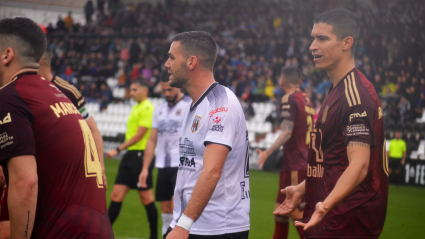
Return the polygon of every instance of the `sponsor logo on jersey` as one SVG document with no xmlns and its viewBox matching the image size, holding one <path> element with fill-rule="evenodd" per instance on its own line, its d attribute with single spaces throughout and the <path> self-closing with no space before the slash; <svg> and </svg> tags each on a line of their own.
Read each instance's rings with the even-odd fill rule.
<svg viewBox="0 0 425 239">
<path fill-rule="evenodd" d="M 351 122 L 353 118 L 362 117 L 366 117 L 367 115 L 366 111 L 364 111 L 364 112 L 360 114 L 361 113 L 354 113 L 350 115 L 349 120 Z"/>
<path fill-rule="evenodd" d="M 356 125 L 351 125 L 346 127 L 347 135 L 347 136 L 360 135 L 369 135 L 369 129 L 363 124 L 358 124 Z"/>
<path fill-rule="evenodd" d="M 10 112 L 6 113 L 8 114 L 2 119 L 4 120 L 0 120 L 0 124 L 4 124 L 12 122 Z"/>
<path fill-rule="evenodd" d="M 181 155 L 196 156 L 196 154 L 193 146 L 193 142 L 189 140 L 186 138 L 182 139 L 180 136 L 179 141 L 179 154 Z"/>
<path fill-rule="evenodd" d="M 211 131 L 223 132 L 224 126 L 220 125 L 212 125 L 212 127 L 208 130 Z"/>
<path fill-rule="evenodd" d="M 3 132 L 5 133 L 0 133 L 0 149 L 2 149 L 9 145 L 13 144 L 13 136 L 10 136 L 6 133 L 8 132 Z"/>
<path fill-rule="evenodd" d="M 288 104 L 289 105 L 284 105 L 283 104 L 282 109 L 290 109 L 290 105 Z"/>
<path fill-rule="evenodd" d="M 213 119 L 213 121 L 216 125 L 217 124 L 221 121 L 221 117 L 215 117 L 217 118 Z"/>
<path fill-rule="evenodd" d="M 57 89 L 55 90 L 61 93 L 63 92 L 59 90 L 55 85 L 51 84 L 48 85 L 51 86 L 51 87 Z"/>
<path fill-rule="evenodd" d="M 324 169 L 322 165 L 321 167 L 321 164 L 319 164 L 316 166 L 310 166 L 308 163 L 307 172 L 307 176 L 310 177 L 315 177 L 322 178 L 323 176 Z"/>
<path fill-rule="evenodd" d="M 326 105 L 326 106 L 323 113 L 322 119 L 322 123 L 325 123 L 327 115 L 329 109 L 329 105 Z"/>
<path fill-rule="evenodd" d="M 202 117 L 195 115 L 191 129 L 192 133 L 196 132 L 198 130 L 200 122 L 202 118 Z"/>
<path fill-rule="evenodd" d="M 210 118 L 211 117 L 216 113 L 221 112 L 228 112 L 228 108 L 224 107 L 219 107 L 221 108 L 217 108 L 214 110 L 212 110 L 209 114 Z"/>
</svg>

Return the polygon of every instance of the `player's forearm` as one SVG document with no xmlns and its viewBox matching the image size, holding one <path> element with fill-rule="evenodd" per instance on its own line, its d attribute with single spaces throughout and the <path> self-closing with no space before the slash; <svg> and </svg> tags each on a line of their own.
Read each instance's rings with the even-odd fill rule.
<svg viewBox="0 0 425 239">
<path fill-rule="evenodd" d="M 350 146 L 347 147 L 347 155 L 349 159 L 349 165 L 340 177 L 337 182 L 334 188 L 327 198 L 323 201 L 328 211 L 335 207 L 339 203 L 361 183 L 367 175 L 368 168 L 369 164 L 370 154 L 370 145 L 368 144 L 356 142 L 350 142 L 349 145 L 353 143 L 358 144 L 356 149 L 350 149 L 349 150 Z M 364 147 L 364 149 L 360 149 L 359 147 Z"/>
<path fill-rule="evenodd" d="M 291 137 L 294 123 L 288 120 L 283 120 L 281 128 L 282 128 L 282 132 L 278 138 L 269 149 L 266 150 L 267 155 L 269 156 L 287 142 Z"/>
<path fill-rule="evenodd" d="M 299 193 L 303 198 L 305 195 L 305 179 L 304 181 L 297 185 L 296 186 L 296 192 Z"/>
<path fill-rule="evenodd" d="M 199 218 L 210 199 L 214 191 L 218 181 L 221 175 L 221 170 L 220 172 L 214 171 L 207 171 L 203 170 L 195 186 L 189 202 L 184 212 L 184 214 L 195 221 Z"/>
<path fill-rule="evenodd" d="M 127 141 L 126 141 L 122 144 L 119 147 L 120 150 L 124 150 L 140 141 L 144 136 L 144 135 L 147 131 L 147 129 L 143 131 L 145 132 L 137 132 L 136 135 L 135 135 Z"/>
<path fill-rule="evenodd" d="M 146 148 L 144 152 L 143 165 L 143 170 L 148 170 L 149 167 L 153 159 L 155 150 L 157 143 L 157 142 L 156 138 L 150 137 L 146 145 Z M 152 132 L 151 133 L 152 135 Z"/>
</svg>

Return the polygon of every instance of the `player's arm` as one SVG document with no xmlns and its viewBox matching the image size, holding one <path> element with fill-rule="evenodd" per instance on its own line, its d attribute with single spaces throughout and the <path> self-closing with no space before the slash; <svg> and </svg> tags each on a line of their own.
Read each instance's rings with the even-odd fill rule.
<svg viewBox="0 0 425 239">
<path fill-rule="evenodd" d="M 280 189 L 282 194 L 286 194 L 286 198 L 284 202 L 272 213 L 276 215 L 286 216 L 294 211 L 298 207 L 301 202 L 301 201 L 305 194 L 305 179 L 304 181 L 297 185 L 293 186 L 289 186 L 284 189 Z"/>
<path fill-rule="evenodd" d="M 405 165 L 406 155 L 406 145 L 404 144 L 403 152 L 403 156 L 401 161 L 401 165 Z"/>
<path fill-rule="evenodd" d="M 14 157 L 8 160 L 7 164 L 9 175 L 8 207 L 11 227 L 11 238 L 30 238 L 32 233 L 36 211 L 38 188 L 38 182 L 37 167 L 35 157 L 32 155 L 25 155 Z"/>
<path fill-rule="evenodd" d="M 93 117 L 89 117 L 86 121 L 89 127 L 95 142 L 96 147 L 98 152 L 98 155 L 100 162 L 102 170 L 102 174 L 105 187 L 105 191 L 107 188 L 107 183 L 105 171 L 104 160 L 104 156 L 103 139 L 101 134 Z"/>
<path fill-rule="evenodd" d="M 310 220 L 307 224 L 303 223 L 296 222 L 296 226 L 303 226 L 305 230 L 318 224 L 329 211 L 333 208 L 340 202 L 357 186 L 363 181 L 367 174 L 369 165 L 370 155 L 370 145 L 366 143 L 354 141 L 350 141 L 347 146 L 347 154 L 349 165 L 340 177 L 337 182 L 334 188 L 325 200 L 316 204 L 316 209 L 312 216 Z"/>
<path fill-rule="evenodd" d="M 291 138 L 294 125 L 295 124 L 291 121 L 286 119 L 282 121 L 281 127 L 282 131 L 280 135 L 270 148 L 264 151 L 257 149 L 257 151 L 259 155 L 258 166 L 259 164 L 260 169 L 262 169 L 265 162 L 271 154 L 275 152 L 277 150 L 283 145 Z"/>
<path fill-rule="evenodd" d="M 178 223 L 171 233 L 169 234 L 167 238 L 181 238 L 175 235 L 189 235 L 189 230 L 183 228 L 179 225 L 185 220 L 195 221 L 199 218 L 210 199 L 221 176 L 222 169 L 230 149 L 226 146 L 218 144 L 211 143 L 206 146 L 204 155 L 203 164 L 203 169 L 199 177 L 195 186 L 192 194 L 187 206 L 180 218 Z"/>
<path fill-rule="evenodd" d="M 144 153 L 143 166 L 142 170 L 139 176 L 139 182 L 142 188 L 146 188 L 147 187 L 146 180 L 149 174 L 148 170 L 151 163 L 153 159 L 155 150 L 157 143 L 157 141 L 158 129 L 152 127 L 150 135 L 148 139 Z"/>
<path fill-rule="evenodd" d="M 127 149 L 127 148 L 141 140 L 146 133 L 148 129 L 148 128 L 141 126 L 139 126 L 137 131 L 135 135 L 127 141 L 126 141 L 118 147 L 118 150 L 116 149 L 111 150 L 107 152 L 107 156 L 110 158 L 114 157 L 116 155 L 122 150 Z"/>
</svg>

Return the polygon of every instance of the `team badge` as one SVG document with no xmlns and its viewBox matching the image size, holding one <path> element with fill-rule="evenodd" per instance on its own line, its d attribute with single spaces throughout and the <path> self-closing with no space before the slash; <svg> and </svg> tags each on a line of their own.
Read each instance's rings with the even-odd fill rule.
<svg viewBox="0 0 425 239">
<path fill-rule="evenodd" d="M 181 114 L 182 110 L 181 109 L 177 109 L 176 114 L 176 116 L 179 116 Z"/>
<path fill-rule="evenodd" d="M 198 130 L 200 122 L 202 118 L 202 117 L 195 115 L 191 129 L 192 133 L 196 132 Z"/>
<path fill-rule="evenodd" d="M 324 110 L 322 118 L 322 123 L 325 123 L 327 115 L 329 109 L 329 105 L 327 105 Z"/>
</svg>

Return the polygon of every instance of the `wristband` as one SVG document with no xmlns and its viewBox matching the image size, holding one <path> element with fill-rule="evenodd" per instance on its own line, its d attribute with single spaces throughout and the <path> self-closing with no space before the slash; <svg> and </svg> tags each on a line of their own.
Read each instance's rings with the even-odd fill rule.
<svg viewBox="0 0 425 239">
<path fill-rule="evenodd" d="M 182 214 L 178 221 L 177 226 L 179 226 L 188 231 L 190 231 L 190 229 L 194 222 L 194 220 L 188 217 L 184 214 Z"/>
<path fill-rule="evenodd" d="M 118 152 L 119 154 L 121 150 L 120 150 L 118 146 L 116 149 Z"/>
</svg>

